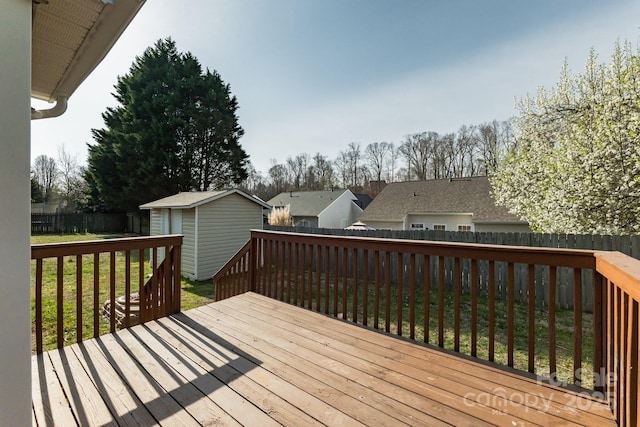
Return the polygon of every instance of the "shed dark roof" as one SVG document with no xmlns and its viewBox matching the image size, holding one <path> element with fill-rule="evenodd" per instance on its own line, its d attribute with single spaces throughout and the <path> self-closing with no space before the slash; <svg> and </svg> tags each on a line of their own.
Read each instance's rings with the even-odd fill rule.
<svg viewBox="0 0 640 427">
<path fill-rule="evenodd" d="M 373 221 L 402 221 L 407 214 L 422 214 L 471 213 L 473 223 L 524 223 L 504 207 L 496 205 L 491 194 L 491 185 L 487 177 L 473 177 L 448 180 L 432 180 L 389 183 L 363 212 L 360 220 L 364 222 Z"/>
<path fill-rule="evenodd" d="M 343 189 L 337 190 L 290 192 L 283 192 L 268 201 L 269 205 L 276 207 L 290 206 L 290 212 L 292 216 L 297 217 L 306 216 L 310 217 L 317 216 L 337 199 L 349 190 Z M 351 200 L 357 200 L 354 196 Z"/>
</svg>

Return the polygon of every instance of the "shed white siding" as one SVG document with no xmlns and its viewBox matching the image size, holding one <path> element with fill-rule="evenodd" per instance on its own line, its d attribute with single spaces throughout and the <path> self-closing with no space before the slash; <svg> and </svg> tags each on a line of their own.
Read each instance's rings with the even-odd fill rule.
<svg viewBox="0 0 640 427">
<path fill-rule="evenodd" d="M 195 247 L 196 243 L 195 220 L 195 208 L 191 209 L 184 209 L 182 215 L 182 233 L 184 236 L 182 249 L 181 272 L 183 276 L 193 279 L 196 277 Z"/>
<path fill-rule="evenodd" d="M 197 227 L 198 231 L 197 254 L 197 280 L 203 280 L 211 278 L 249 239 L 251 229 L 262 229 L 262 207 L 246 198 L 236 194 L 231 194 L 215 201 L 196 207 L 198 222 Z"/>
<path fill-rule="evenodd" d="M 150 235 L 153 236 L 162 234 L 162 209 L 152 209 L 150 217 Z"/>
<path fill-rule="evenodd" d="M 152 209 L 150 216 L 150 235 L 152 236 L 163 235 L 168 234 L 168 226 L 167 221 L 169 217 L 168 216 L 167 209 Z M 157 260 L 158 266 L 164 258 L 164 248 L 158 248 L 157 255 Z M 150 259 L 150 264 L 154 267 L 156 260 Z M 153 259 L 153 254 L 152 252 L 148 255 Z"/>
<path fill-rule="evenodd" d="M 356 219 L 352 209 L 353 201 L 356 197 L 351 192 L 347 190 L 318 215 L 318 227 L 325 228 L 344 228 L 352 224 Z M 356 210 L 360 209 L 356 206 Z"/>
</svg>

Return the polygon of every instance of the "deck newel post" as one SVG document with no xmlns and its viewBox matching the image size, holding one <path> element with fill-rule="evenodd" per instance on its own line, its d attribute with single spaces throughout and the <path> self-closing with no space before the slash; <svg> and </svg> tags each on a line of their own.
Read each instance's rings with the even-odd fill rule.
<svg viewBox="0 0 640 427">
<path fill-rule="evenodd" d="M 174 270 L 174 288 L 172 313 L 179 313 L 181 309 L 181 254 L 182 236 L 179 243 L 174 245 L 173 249 L 174 255 L 174 260 L 173 264 Z"/>
<path fill-rule="evenodd" d="M 594 378 L 594 390 L 600 392 L 605 392 L 604 381 L 605 372 L 604 353 L 605 340 L 604 327 L 605 323 L 604 320 L 605 314 L 603 311 L 605 307 L 603 301 L 605 296 L 604 293 L 603 278 L 601 274 L 594 270 L 593 276 L 593 281 L 594 285 L 593 290 L 593 305 L 592 309 L 593 313 L 594 345 L 594 360 L 593 364 Z"/>
<path fill-rule="evenodd" d="M 257 257 L 257 245 L 258 243 L 253 231 L 251 233 L 249 252 L 248 280 L 249 284 L 249 290 L 252 292 L 256 292 L 256 282 L 255 284 Z"/>
</svg>

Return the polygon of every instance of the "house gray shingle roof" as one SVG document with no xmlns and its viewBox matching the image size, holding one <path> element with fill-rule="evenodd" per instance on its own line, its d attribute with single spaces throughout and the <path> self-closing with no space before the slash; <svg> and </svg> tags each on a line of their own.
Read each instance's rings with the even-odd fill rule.
<svg viewBox="0 0 640 427">
<path fill-rule="evenodd" d="M 460 178 L 449 180 L 432 180 L 389 183 L 364 211 L 360 220 L 366 223 L 370 221 L 402 221 L 407 214 L 450 213 L 469 213 L 473 214 L 472 222 L 477 223 L 526 223 L 501 206 L 496 206 L 491 195 L 491 185 L 487 177 L 474 177 L 470 178 Z"/>
<path fill-rule="evenodd" d="M 210 191 L 196 192 L 183 192 L 154 201 L 141 205 L 139 209 L 172 208 L 176 208 L 189 209 L 231 194 L 238 194 L 266 208 L 271 208 L 264 202 L 257 197 L 253 197 L 237 189 L 233 189 L 229 190 Z"/>
<path fill-rule="evenodd" d="M 291 192 L 283 192 L 268 201 L 268 204 L 275 207 L 283 207 L 290 204 L 290 212 L 292 216 L 316 216 L 319 214 L 338 198 L 349 190 L 343 189 L 341 190 Z"/>
</svg>

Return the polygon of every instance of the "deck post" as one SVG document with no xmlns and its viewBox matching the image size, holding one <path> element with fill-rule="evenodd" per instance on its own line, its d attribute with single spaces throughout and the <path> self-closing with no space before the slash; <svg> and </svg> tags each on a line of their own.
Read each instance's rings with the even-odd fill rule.
<svg viewBox="0 0 640 427">
<path fill-rule="evenodd" d="M 257 240 L 252 231 L 250 239 L 250 245 L 248 253 L 249 255 L 248 276 L 248 285 L 249 291 L 254 292 L 256 291 L 256 277 L 257 251 Z"/>
<path fill-rule="evenodd" d="M 173 296 L 173 303 L 172 312 L 173 314 L 181 312 L 181 255 L 182 257 L 181 250 L 182 240 L 179 245 L 174 245 L 173 248 L 173 271 L 174 275 L 173 282 L 174 280 L 173 289 L 174 289 Z"/>
<path fill-rule="evenodd" d="M 31 59 L 31 1 L 19 0 L 2 1 L 2 11 L 0 15 L 0 55 L 3 59 L 0 77 L 0 186 L 0 216 L 2 220 L 0 232 L 0 268 L 2 272 L 0 308 L 0 426 L 18 426 L 31 425 L 31 335 L 29 242 L 30 230 L 30 198 L 29 194 Z"/>
<path fill-rule="evenodd" d="M 602 274 L 594 270 L 593 277 L 593 306 L 592 310 L 593 314 L 594 351 L 593 360 L 593 367 L 595 383 L 594 384 L 594 390 L 603 393 L 605 392 L 604 382 L 605 365 L 606 367 L 605 358 L 606 336 L 604 329 L 606 323 L 605 318 L 606 303 L 603 301 L 606 297 Z"/>
</svg>

